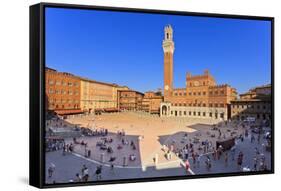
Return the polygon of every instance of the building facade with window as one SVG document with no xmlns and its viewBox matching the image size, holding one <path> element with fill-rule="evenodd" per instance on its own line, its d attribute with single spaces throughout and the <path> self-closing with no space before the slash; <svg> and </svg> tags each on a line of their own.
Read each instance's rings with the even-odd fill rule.
<svg viewBox="0 0 281 191">
<path fill-rule="evenodd" d="M 117 95 L 118 93 L 118 108 L 119 110 L 134 111 L 141 111 L 142 109 L 142 103 L 144 95 L 144 94 L 140 92 L 132 90 L 118 90 Z"/>
<path fill-rule="evenodd" d="M 260 86 L 252 89 L 245 93 L 240 95 L 240 99 L 231 101 L 231 118 L 237 120 L 246 120 L 250 118 L 256 120 L 270 120 L 271 118 L 271 85 L 269 84 L 270 85 Z"/>
<path fill-rule="evenodd" d="M 163 96 L 162 96 L 161 92 L 157 92 L 149 91 L 147 92 L 145 92 L 144 95 L 142 102 L 142 111 L 149 112 L 147 113 L 154 114 L 160 114 L 160 105 L 163 100 Z"/>
<path fill-rule="evenodd" d="M 173 41 L 173 28 L 169 25 L 164 28 L 164 38 L 162 46 L 164 53 L 164 102 L 161 103 L 160 114 L 162 117 L 167 116 L 183 117 L 202 118 L 207 118 L 217 120 L 226 120 L 229 115 L 229 106 L 231 101 L 236 99 L 237 95 L 235 88 L 234 88 L 227 84 L 217 85 L 214 77 L 206 69 L 202 75 L 192 75 L 191 73 L 187 73 L 186 77 L 185 88 L 173 88 L 173 56 L 175 49 L 175 44 Z"/>
<path fill-rule="evenodd" d="M 86 112 L 91 113 L 95 111 L 95 110 L 110 109 L 117 109 L 117 102 L 116 91 L 117 84 L 113 84 L 101 82 L 84 78 L 81 78 L 81 108 Z"/>
<path fill-rule="evenodd" d="M 70 113 L 79 113 L 81 112 L 80 93 L 81 89 L 80 82 L 80 78 L 72 74 L 64 72 L 59 72 L 55 70 L 50 68 L 46 68 L 45 71 L 45 86 L 46 104 L 46 108 L 47 110 L 51 110 L 61 114 L 61 113 L 65 114 Z"/>
</svg>

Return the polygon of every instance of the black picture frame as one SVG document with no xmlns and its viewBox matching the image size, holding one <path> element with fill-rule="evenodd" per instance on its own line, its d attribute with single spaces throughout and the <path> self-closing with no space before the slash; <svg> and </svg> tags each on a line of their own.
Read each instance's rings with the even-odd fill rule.
<svg viewBox="0 0 281 191">
<path fill-rule="evenodd" d="M 30 112 L 29 147 L 29 180 L 30 185 L 40 188 L 67 187 L 72 186 L 80 186 L 91 185 L 123 183 L 144 182 L 170 180 L 219 177 L 270 174 L 274 173 L 274 17 L 268 17 L 242 15 L 221 14 L 207 13 L 187 12 L 179 11 L 158 10 L 148 9 L 140 9 L 117 7 L 91 6 L 87 5 L 60 4 L 51 3 L 41 3 L 30 6 L 30 83 Z M 199 175 L 188 176 L 164 177 L 159 178 L 155 177 L 137 179 L 115 180 L 80 183 L 67 183 L 45 184 L 45 157 L 44 146 L 45 108 L 45 28 L 45 8 L 49 7 L 73 9 L 98 10 L 103 10 L 117 12 L 124 12 L 147 13 L 173 15 L 208 17 L 238 19 L 262 20 L 271 21 L 271 79 L 272 89 L 271 95 L 272 105 L 271 109 L 272 117 L 272 137 L 271 141 L 272 145 L 271 170 L 260 172 L 226 173 Z"/>
</svg>

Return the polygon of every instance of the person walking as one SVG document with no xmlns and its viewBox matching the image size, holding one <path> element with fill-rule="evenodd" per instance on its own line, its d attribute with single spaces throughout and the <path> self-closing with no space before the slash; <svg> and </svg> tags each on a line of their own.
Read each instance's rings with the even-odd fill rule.
<svg viewBox="0 0 281 191">
<path fill-rule="evenodd" d="M 258 135 L 257 142 L 258 140 L 258 144 L 260 144 L 261 136 L 260 132 Z"/>
<path fill-rule="evenodd" d="M 188 158 L 185 162 L 185 168 L 187 173 L 189 173 L 190 169 L 190 164 L 188 160 Z"/>
<path fill-rule="evenodd" d="M 66 145 L 64 143 L 63 148 L 62 156 L 63 155 L 64 157 L 67 151 Z"/>
<path fill-rule="evenodd" d="M 252 133 L 251 135 L 251 142 L 252 144 L 255 140 L 255 137 Z"/>
<path fill-rule="evenodd" d="M 208 155 L 207 158 L 205 162 L 207 170 L 208 171 L 212 170 L 211 169 L 211 161 Z"/>
<path fill-rule="evenodd" d="M 55 164 L 51 163 L 48 169 L 48 177 L 51 178 L 52 177 L 55 170 Z"/>
<path fill-rule="evenodd" d="M 217 148 L 216 150 L 213 146 L 213 150 L 212 157 L 213 155 L 213 160 L 216 160 L 217 158 Z"/>
<path fill-rule="evenodd" d="M 81 174 L 80 176 L 79 173 L 76 173 L 75 178 L 75 182 L 81 182 L 82 180 Z"/>
<path fill-rule="evenodd" d="M 240 152 L 238 156 L 237 161 L 238 169 L 242 169 L 241 168 L 243 161 L 243 154 L 240 150 Z"/>
<path fill-rule="evenodd" d="M 197 158 L 196 162 L 197 160 L 197 167 L 199 168 L 200 167 L 201 155 L 200 156 L 197 152 L 196 154 Z"/>
<path fill-rule="evenodd" d="M 156 166 L 158 163 L 158 157 L 159 159 L 158 154 L 157 152 L 155 155 L 154 162 Z"/>
<path fill-rule="evenodd" d="M 95 174 L 96 174 L 97 181 L 98 180 L 102 179 L 101 178 L 102 168 L 101 164 L 100 166 L 97 166 Z"/>
<path fill-rule="evenodd" d="M 231 156 L 233 162 L 235 159 L 236 147 L 234 145 L 231 149 Z"/>
<path fill-rule="evenodd" d="M 123 158 L 123 165 L 124 167 L 127 166 L 127 157 L 125 155 Z"/>
<path fill-rule="evenodd" d="M 113 172 L 114 170 L 114 163 L 111 163 L 110 168 Z"/>
<path fill-rule="evenodd" d="M 225 161 L 225 165 L 227 168 L 228 164 L 228 152 L 225 152 L 224 161 Z"/>
<path fill-rule="evenodd" d="M 82 170 L 82 180 L 86 182 L 87 180 L 88 182 L 89 174 L 89 169 L 85 166 L 87 165 L 83 165 Z"/>
<path fill-rule="evenodd" d="M 194 167 L 196 163 L 196 155 L 193 151 L 192 155 L 193 163 Z"/>
<path fill-rule="evenodd" d="M 185 147 L 183 151 L 185 161 L 186 160 L 187 160 L 189 156 L 188 149 Z"/>
<path fill-rule="evenodd" d="M 257 171 L 258 159 L 256 155 L 253 160 L 254 160 L 254 169 L 253 167 L 254 171 Z"/>
</svg>

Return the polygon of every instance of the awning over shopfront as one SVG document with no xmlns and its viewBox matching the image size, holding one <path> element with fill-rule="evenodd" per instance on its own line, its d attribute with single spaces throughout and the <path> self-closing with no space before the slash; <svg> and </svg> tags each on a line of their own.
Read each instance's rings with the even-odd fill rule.
<svg viewBox="0 0 281 191">
<path fill-rule="evenodd" d="M 104 111 L 107 112 L 118 112 L 118 108 L 105 108 Z"/>
<path fill-rule="evenodd" d="M 55 113 L 58 115 L 69 115 L 78 114 L 85 113 L 81 110 L 55 110 Z"/>
</svg>

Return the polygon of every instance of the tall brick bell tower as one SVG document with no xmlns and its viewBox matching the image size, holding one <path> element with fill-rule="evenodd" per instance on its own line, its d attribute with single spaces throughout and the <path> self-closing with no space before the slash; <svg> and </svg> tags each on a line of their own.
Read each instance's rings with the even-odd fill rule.
<svg viewBox="0 0 281 191">
<path fill-rule="evenodd" d="M 162 45 L 164 53 L 164 101 L 167 101 L 170 96 L 172 95 L 173 89 L 173 54 L 175 49 L 174 45 L 173 36 L 173 30 L 171 26 L 172 25 L 167 25 L 164 30 L 164 39 Z"/>
</svg>

